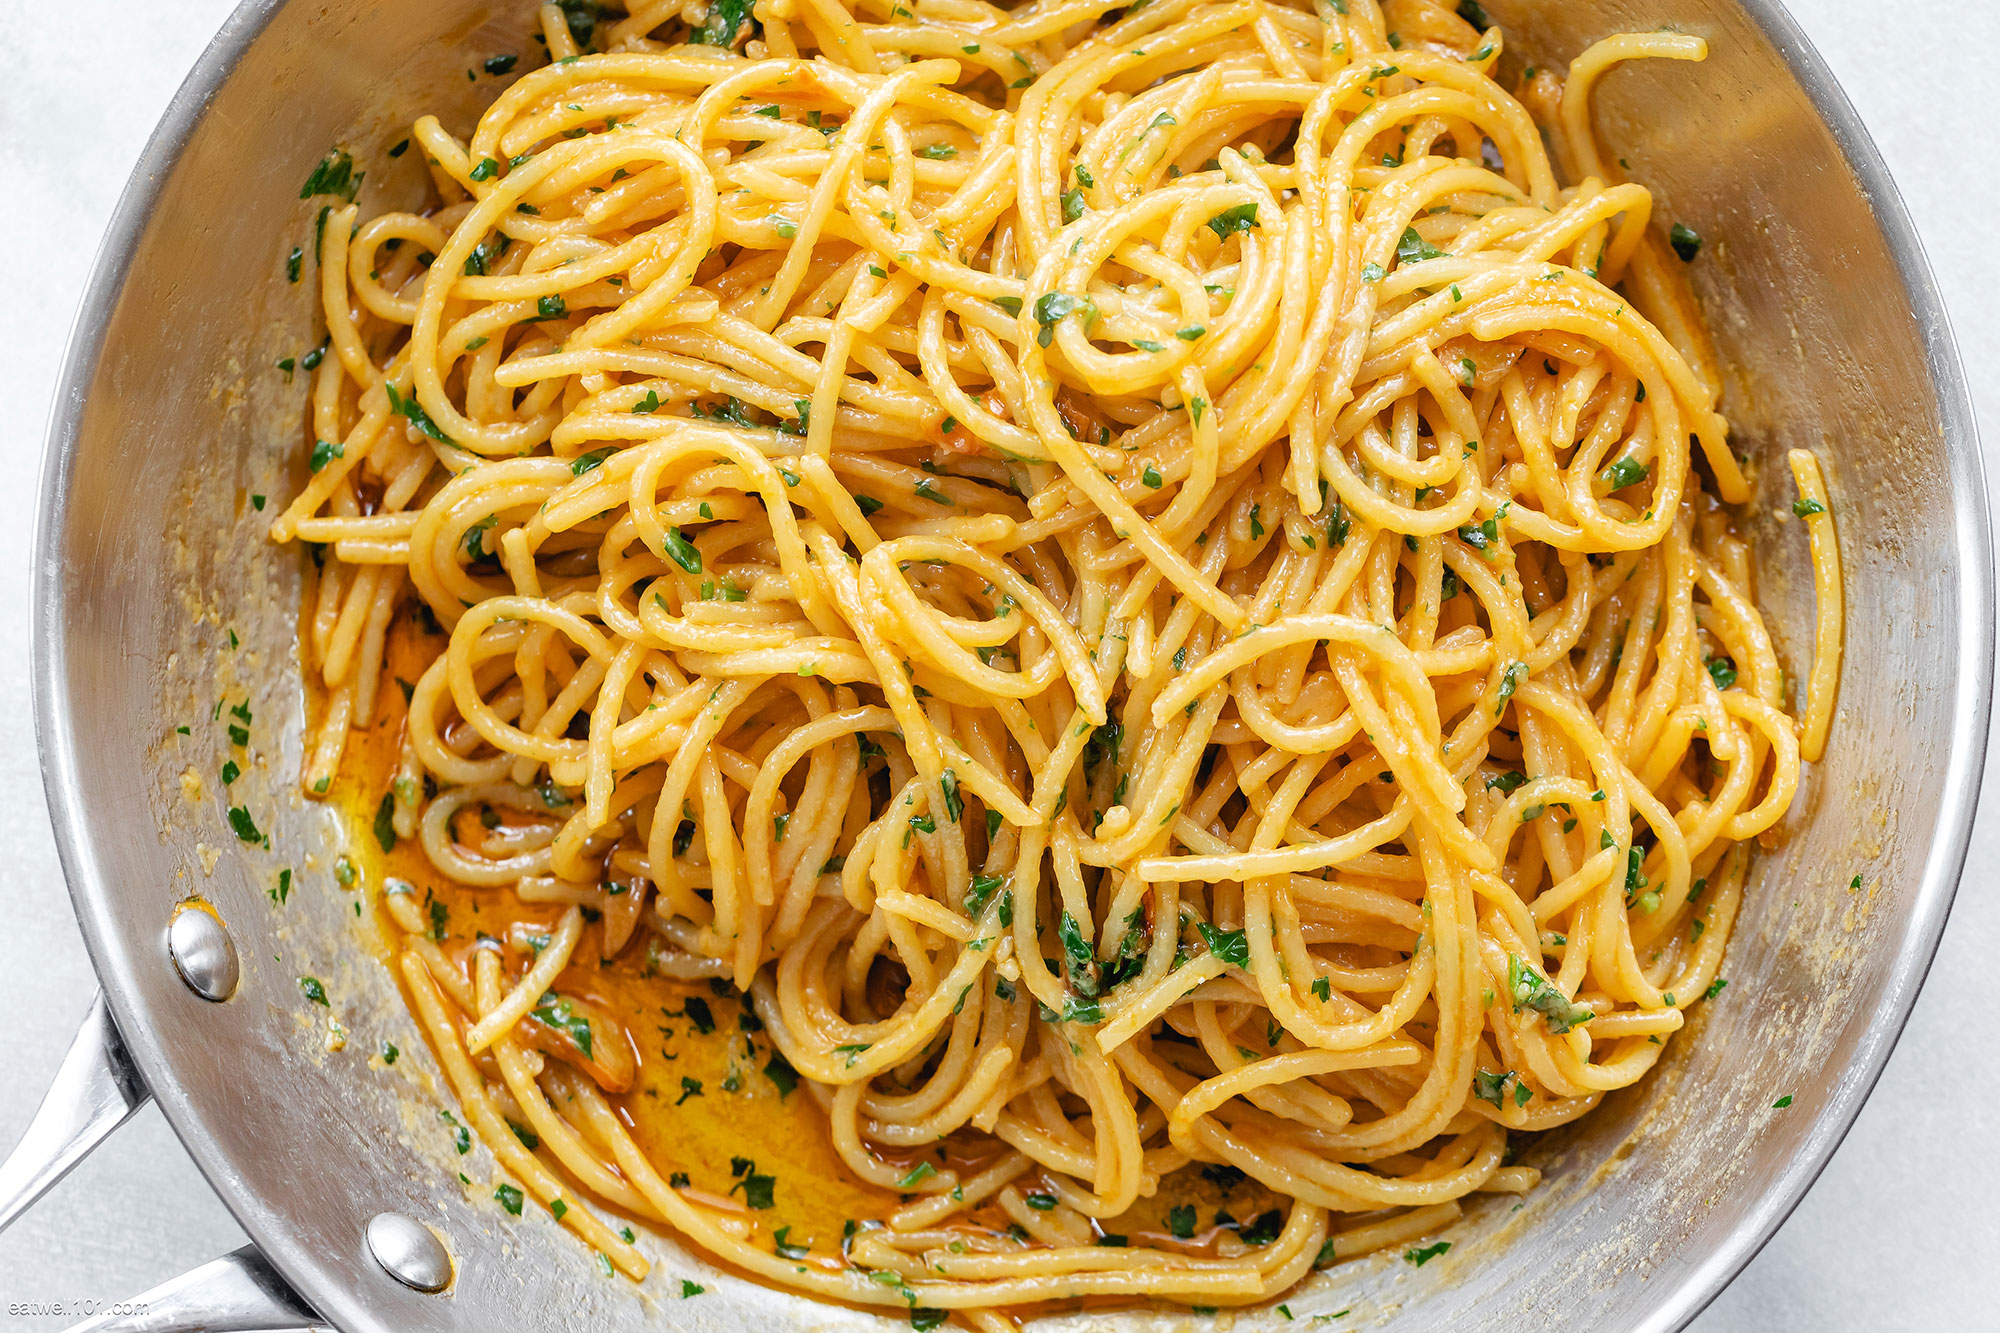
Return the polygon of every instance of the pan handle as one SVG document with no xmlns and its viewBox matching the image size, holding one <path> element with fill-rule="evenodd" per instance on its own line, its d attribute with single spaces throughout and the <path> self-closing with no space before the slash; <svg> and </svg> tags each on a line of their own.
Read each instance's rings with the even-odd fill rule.
<svg viewBox="0 0 2000 1333">
<path fill-rule="evenodd" d="M 0 1229 L 11 1223 L 151 1097 L 124 1045 L 99 990 L 47 1094 L 18 1145 L 0 1166 Z M 125 1302 L 118 1303 L 71 1329 L 72 1333 L 334 1333 L 300 1299 L 256 1249 L 248 1245 Z"/>
<path fill-rule="evenodd" d="M 331 1327 L 308 1308 L 253 1246 L 245 1246 L 127 1301 L 114 1304 L 103 1313 L 71 1328 L 68 1333 L 262 1333 L 334 1333 Z"/>
<path fill-rule="evenodd" d="M 125 1047 L 99 990 L 42 1103 L 18 1144 L 0 1167 L 0 1231 L 17 1218 L 105 1138 L 151 1098 Z"/>
</svg>

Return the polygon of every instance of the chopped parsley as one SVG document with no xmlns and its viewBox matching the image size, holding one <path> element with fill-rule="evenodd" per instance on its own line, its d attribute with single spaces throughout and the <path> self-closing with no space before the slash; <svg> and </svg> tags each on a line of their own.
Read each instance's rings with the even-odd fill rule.
<svg viewBox="0 0 2000 1333">
<path fill-rule="evenodd" d="M 757 1173 L 755 1163 L 749 1159 L 735 1158 L 732 1162 L 732 1171 L 738 1178 L 735 1184 L 730 1185 L 729 1193 L 734 1194 L 738 1189 L 742 1189 L 745 1203 L 749 1208 L 761 1210 L 773 1207 L 774 1201 L 775 1176 Z"/>
<path fill-rule="evenodd" d="M 1498 515 L 1476 525 L 1468 524 L 1457 529 L 1457 534 L 1464 543 L 1482 552 L 1490 561 L 1497 553 L 1497 544 L 1499 537 Z"/>
<path fill-rule="evenodd" d="M 1039 297 L 1034 304 L 1033 313 L 1040 330 L 1037 337 L 1038 346 L 1049 347 L 1055 325 L 1071 315 L 1085 309 L 1085 302 L 1066 293 L 1050 292 Z"/>
<path fill-rule="evenodd" d="M 393 851 L 397 843 L 398 837 L 394 824 L 394 797 L 392 792 L 385 792 L 378 806 L 373 823 L 373 833 L 381 848 L 385 853 Z"/>
<path fill-rule="evenodd" d="M 1066 910 L 1061 913 L 1058 925 L 1058 936 L 1063 946 L 1070 984 L 1084 997 L 1093 997 L 1099 992 L 1099 977 L 1093 951 L 1075 918 Z"/>
<path fill-rule="evenodd" d="M 687 573 L 698 574 L 703 568 L 701 553 L 685 536 L 680 527 L 667 528 L 664 542 L 666 554 Z"/>
<path fill-rule="evenodd" d="M 1432 1245 L 1419 1248 L 1413 1247 L 1404 1252 L 1403 1258 L 1418 1268 L 1449 1251 L 1453 1247 L 1451 1242 L 1441 1241 Z"/>
<path fill-rule="evenodd" d="M 362 174 L 353 171 L 353 159 L 345 149 L 336 149 L 322 160 L 309 176 L 299 194 L 301 200 L 320 195 L 337 195 L 350 203 L 355 198 L 363 178 Z"/>
<path fill-rule="evenodd" d="M 1503 1103 L 1503 1095 L 1507 1086 L 1516 1076 L 1512 1070 L 1496 1073 L 1479 1067 L 1473 1071 L 1473 1092 L 1475 1097 L 1499 1108 Z"/>
<path fill-rule="evenodd" d="M 1628 456 L 1618 459 L 1600 473 L 1600 478 L 1606 482 L 1614 492 L 1645 479 L 1649 474 L 1649 466 Z"/>
<path fill-rule="evenodd" d="M 1255 1246 L 1268 1245 L 1283 1232 L 1283 1215 L 1278 1209 L 1271 1209 L 1260 1214 L 1252 1221 L 1237 1228 L 1238 1238 L 1247 1244 Z"/>
<path fill-rule="evenodd" d="M 1697 233 L 1683 223 L 1676 222 L 1671 227 L 1669 237 L 1673 249 L 1683 263 L 1692 263 L 1703 247 L 1703 238 Z"/>
<path fill-rule="evenodd" d="M 1096 1025 L 1104 1022 L 1100 1003 L 1094 999 L 1070 999 L 1066 1000 L 1064 1008 L 1059 1015 L 1059 1021 L 1067 1023 L 1078 1023 L 1086 1025 Z"/>
<path fill-rule="evenodd" d="M 710 4 L 705 20 L 689 34 L 688 41 L 693 44 L 701 44 L 725 48 L 733 48 L 751 16 L 752 0 L 716 0 Z"/>
<path fill-rule="evenodd" d="M 392 413 L 404 416 L 422 434 L 441 443 L 452 443 L 415 399 L 414 395 L 408 396 L 400 395 L 394 383 L 385 382 L 384 387 Z"/>
<path fill-rule="evenodd" d="M 1513 697 L 1520 683 L 1527 678 L 1528 668 L 1525 662 L 1516 661 L 1509 664 L 1502 672 L 1498 690 L 1495 711 L 1496 716 L 1502 714 Z"/>
<path fill-rule="evenodd" d="M 497 232 L 477 244 L 464 262 L 462 271 L 465 276 L 485 276 L 512 244 L 512 238 L 503 232 Z"/>
<path fill-rule="evenodd" d="M 531 1013 L 532 1017 L 554 1031 L 565 1034 L 586 1059 L 593 1058 L 593 1041 L 592 1028 L 588 1019 L 575 1011 L 570 1001 L 553 991 L 544 993 Z"/>
<path fill-rule="evenodd" d="M 1514 1013 L 1526 1008 L 1541 1013 L 1550 1032 L 1560 1036 L 1595 1018 L 1594 1013 L 1575 1004 L 1544 975 L 1516 956 L 1509 955 L 1508 982 Z"/>
<path fill-rule="evenodd" d="M 982 913 L 987 903 L 995 892 L 1001 888 L 1004 882 L 1002 877 L 996 875 L 976 874 L 972 878 L 971 885 L 965 897 L 964 902 L 968 915 L 975 917 Z"/>
<path fill-rule="evenodd" d="M 1226 962 L 1241 967 L 1248 967 L 1250 959 L 1246 932 L 1242 930 L 1222 930 L 1206 922 L 1200 922 L 1197 928 L 1209 951 Z"/>
<path fill-rule="evenodd" d="M 1405 227 L 1397 248 L 1397 259 L 1400 264 L 1408 265 L 1442 257 L 1445 252 L 1429 244 L 1413 227 Z"/>
<path fill-rule="evenodd" d="M 1258 204 L 1253 201 L 1227 208 L 1210 219 L 1206 225 L 1221 239 L 1226 240 L 1230 235 L 1259 227 L 1257 212 Z"/>
</svg>

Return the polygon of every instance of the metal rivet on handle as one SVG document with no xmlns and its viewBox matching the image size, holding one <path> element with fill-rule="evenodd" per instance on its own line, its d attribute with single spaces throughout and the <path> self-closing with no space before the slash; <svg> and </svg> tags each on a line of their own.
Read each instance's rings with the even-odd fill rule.
<svg viewBox="0 0 2000 1333">
<path fill-rule="evenodd" d="M 236 949 L 226 929 L 210 912 L 189 906 L 177 912 L 168 930 L 168 948 L 177 970 L 189 988 L 205 999 L 218 1002 L 228 999 L 237 988 L 240 976 L 240 965 Z"/>
<path fill-rule="evenodd" d="M 450 1284 L 452 1277 L 450 1256 L 444 1245 L 430 1229 L 404 1215 L 386 1212 L 373 1216 L 368 1224 L 366 1234 L 371 1253 L 384 1270 L 403 1284 L 421 1292 L 438 1292 Z"/>
</svg>

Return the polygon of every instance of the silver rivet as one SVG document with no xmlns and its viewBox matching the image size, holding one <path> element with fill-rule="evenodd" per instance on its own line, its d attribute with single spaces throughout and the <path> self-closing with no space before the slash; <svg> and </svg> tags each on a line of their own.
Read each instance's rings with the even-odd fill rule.
<svg viewBox="0 0 2000 1333">
<path fill-rule="evenodd" d="M 207 1000 L 219 1002 L 228 999 L 238 987 L 240 966 L 236 949 L 227 931 L 210 912 L 189 906 L 179 911 L 172 920 L 168 934 L 169 952 L 184 982 L 196 993 Z"/>
<path fill-rule="evenodd" d="M 385 1271 L 405 1285 L 422 1292 L 437 1292 L 449 1285 L 452 1279 L 452 1268 L 449 1254 L 444 1245 L 430 1229 L 404 1215 L 385 1212 L 372 1217 L 365 1232 L 371 1253 Z"/>
</svg>

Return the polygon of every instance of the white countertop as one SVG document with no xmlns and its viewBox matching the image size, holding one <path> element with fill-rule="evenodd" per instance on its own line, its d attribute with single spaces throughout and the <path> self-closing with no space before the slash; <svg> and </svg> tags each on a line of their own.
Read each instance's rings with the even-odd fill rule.
<svg viewBox="0 0 2000 1333">
<path fill-rule="evenodd" d="M 0 804 L 0 900 L 12 904 L 0 948 L 13 1016 L 0 1030 L 0 1151 L 14 1142 L 29 1119 L 95 989 L 46 821 L 29 698 L 29 588 L 35 476 L 60 355 L 100 234 L 141 147 L 175 88 L 230 10 L 234 0 L 113 0 L 91 7 L 83 29 L 60 5 L 0 25 L 0 177 L 15 197 L 0 213 L 0 383 L 12 408 L 0 417 L 0 468 L 16 479 L 0 493 Z M 1804 1205 L 1694 1328 L 1701 1333 L 1979 1329 L 2000 1326 L 1990 1275 L 2000 1237 L 2000 1160 L 1990 1134 L 2000 1102 L 2000 1062 L 1965 1036 L 1969 1023 L 1990 1018 L 1996 994 L 1989 962 L 2000 950 L 2000 901 L 1989 890 L 2000 855 L 2000 774 L 1991 778 L 1952 922 L 1906 1035 L 1855 1128 Z M 1970 373 L 1990 459 L 2000 455 L 2000 191 L 1990 135 L 2000 106 L 2000 5 L 1990 0 L 1794 0 L 1798 17 L 1839 78 L 1891 164 L 1943 286 Z M 0 1239 L 0 1328 L 62 1329 L 74 1320 L 35 1313 L 34 1305 L 124 1299 L 243 1243 L 242 1235 L 153 1108 L 147 1108 Z"/>
</svg>

